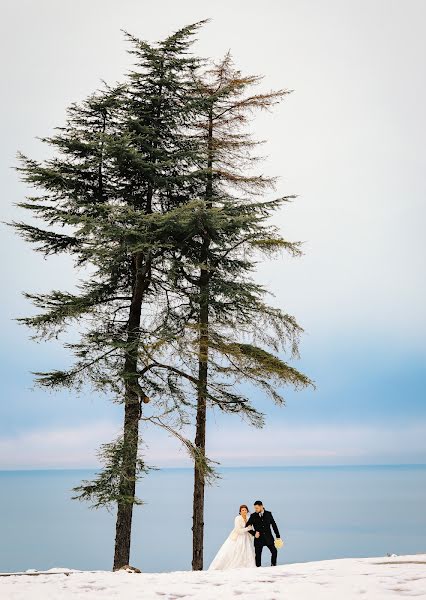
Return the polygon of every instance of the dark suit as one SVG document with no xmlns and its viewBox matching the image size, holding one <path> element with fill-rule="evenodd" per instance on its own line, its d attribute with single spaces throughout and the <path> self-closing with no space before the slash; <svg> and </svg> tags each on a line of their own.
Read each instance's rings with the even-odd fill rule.
<svg viewBox="0 0 426 600">
<path fill-rule="evenodd" d="M 250 531 L 250 534 L 254 536 L 255 555 L 256 563 L 257 568 L 261 566 L 261 556 L 263 547 L 267 546 L 271 553 L 271 565 L 276 567 L 277 555 L 277 550 L 274 545 L 274 540 L 271 530 L 271 526 L 277 538 L 280 538 L 279 531 L 271 512 L 266 510 L 264 510 L 263 518 L 259 513 L 253 512 L 246 524 L 246 527 L 252 525 L 255 531 Z M 261 533 L 257 539 L 255 536 L 256 532 Z"/>
</svg>

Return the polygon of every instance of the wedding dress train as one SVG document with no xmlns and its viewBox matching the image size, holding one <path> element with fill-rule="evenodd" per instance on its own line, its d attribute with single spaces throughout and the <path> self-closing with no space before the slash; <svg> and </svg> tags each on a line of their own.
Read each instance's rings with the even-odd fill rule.
<svg viewBox="0 0 426 600">
<path fill-rule="evenodd" d="M 224 570 L 236 568 L 255 567 L 255 556 L 253 539 L 249 532 L 252 527 L 245 528 L 245 522 L 242 516 L 238 515 L 235 519 L 234 524 L 234 528 L 221 547 L 210 565 L 208 570 Z"/>
</svg>

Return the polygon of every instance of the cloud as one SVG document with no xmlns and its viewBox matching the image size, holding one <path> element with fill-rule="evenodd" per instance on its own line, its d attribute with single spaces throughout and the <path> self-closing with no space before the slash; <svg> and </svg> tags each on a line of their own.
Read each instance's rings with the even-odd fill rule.
<svg viewBox="0 0 426 600">
<path fill-rule="evenodd" d="M 209 454 L 226 464 L 234 463 L 251 465 L 272 464 L 278 465 L 317 464 L 357 464 L 426 462 L 426 422 L 413 425 L 376 427 L 371 425 L 334 424 L 330 425 L 323 424 L 306 426 L 272 425 L 260 431 L 247 428 L 236 431 L 223 430 L 214 435 L 210 432 Z"/>
<path fill-rule="evenodd" d="M 286 465 L 389 464 L 426 462 L 426 422 L 404 427 L 340 426 L 330 426 L 324 425 L 303 427 L 271 426 L 261 430 L 249 428 L 228 428 L 210 427 L 208 433 L 208 455 L 225 466 Z M 89 468 L 97 466 L 96 451 L 100 444 L 114 438 L 120 430 L 116 423 L 101 421 L 72 428 L 41 429 L 11 437 L 0 438 L 0 468 L 6 469 L 39 468 Z M 148 465 L 162 467 L 182 467 L 191 465 L 189 458 L 176 440 L 157 430 L 147 430 L 144 436 L 146 444 L 144 452 Z"/>
<path fill-rule="evenodd" d="M 105 421 L 67 428 L 45 429 L 38 429 L 13 436 L 0 438 L 0 468 L 6 469 L 45 468 L 79 468 L 92 467 L 98 464 L 96 456 L 96 451 L 100 444 L 111 440 L 119 433 L 115 424 Z"/>
</svg>

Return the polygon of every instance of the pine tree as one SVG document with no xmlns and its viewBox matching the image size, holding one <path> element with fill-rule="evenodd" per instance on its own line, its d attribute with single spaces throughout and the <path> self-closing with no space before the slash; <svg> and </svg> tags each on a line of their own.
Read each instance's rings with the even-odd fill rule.
<svg viewBox="0 0 426 600">
<path fill-rule="evenodd" d="M 161 267 L 172 235 L 175 219 L 167 214 L 185 202 L 192 193 L 194 175 L 192 141 L 181 133 L 183 124 L 193 113 L 194 72 L 199 61 L 188 52 L 200 23 L 185 28 L 154 46 L 126 34 L 132 45 L 131 53 L 136 57 L 136 66 L 123 85 L 98 92 L 81 104 L 70 107 L 66 125 L 44 141 L 57 152 L 54 158 L 39 162 L 21 155 L 19 170 L 24 180 L 43 193 L 18 204 L 44 222 L 44 229 L 25 222 L 13 223 L 18 232 L 44 254 L 70 253 L 84 275 L 75 293 L 55 290 L 46 294 L 25 294 L 42 312 L 20 320 L 35 330 L 35 337 L 45 339 L 63 332 L 76 323 L 82 332 L 78 343 L 65 343 L 75 356 L 75 363 L 68 371 L 58 370 L 36 374 L 38 384 L 50 388 L 68 387 L 76 389 L 89 385 L 95 390 L 109 393 L 124 406 L 123 432 L 116 441 L 102 446 L 100 454 L 105 466 L 93 481 L 86 481 L 76 489 L 79 498 L 89 500 L 96 506 L 116 504 L 117 510 L 114 569 L 129 563 L 133 506 L 140 502 L 135 493 L 136 480 L 147 468 L 138 452 L 140 441 L 139 425 L 142 415 L 142 405 L 152 399 L 164 415 L 174 411 L 181 414 L 173 377 L 163 375 L 170 367 L 158 358 L 168 358 L 168 330 L 160 307 L 163 300 Z"/>
<path fill-rule="evenodd" d="M 45 254 L 70 253 L 84 276 L 75 293 L 54 290 L 48 294 L 26 294 L 42 312 L 20 320 L 35 330 L 35 336 L 45 340 L 77 325 L 82 335 L 77 343 L 64 343 L 76 357 L 70 370 L 36 373 L 39 384 L 54 389 L 62 386 L 77 389 L 90 385 L 94 390 L 108 393 L 124 407 L 123 432 L 116 440 L 101 447 L 100 456 L 105 466 L 94 479 L 76 487 L 77 498 L 91 501 L 94 506 L 117 506 L 114 569 L 129 562 L 133 506 L 141 502 L 135 495 L 136 480 L 148 469 L 140 455 L 140 422 L 156 424 L 178 438 L 193 456 L 195 467 L 193 536 L 194 540 L 193 569 L 202 569 L 204 484 L 215 472 L 206 456 L 205 431 L 207 406 L 218 406 L 222 411 L 244 415 L 253 425 L 262 425 L 262 416 L 237 385 L 245 380 L 263 388 L 278 404 L 283 401 L 278 387 L 289 382 L 297 388 L 311 384 L 310 380 L 275 355 L 287 343 L 295 357 L 300 329 L 294 318 L 264 303 L 265 290 L 251 279 L 257 251 L 270 254 L 283 249 L 298 256 L 300 247 L 284 240 L 268 222 L 269 214 L 290 199 L 266 200 L 261 196 L 274 184 L 270 179 L 243 174 L 254 159 L 248 151 L 256 144 L 242 130 L 252 109 L 269 107 L 284 94 L 244 95 L 258 79 L 242 77 L 232 66 L 229 56 L 201 78 L 198 73 L 201 63 L 188 52 L 200 23 L 183 29 L 158 44 L 152 46 L 127 34 L 137 65 L 121 86 L 107 87 L 69 110 L 67 123 L 56 135 L 43 139 L 58 155 L 41 163 L 22 156 L 20 170 L 25 181 L 44 192 L 19 204 L 46 223 L 43 229 L 27 223 L 14 223 L 19 233 Z M 186 439 L 179 428 L 187 422 L 195 398 L 196 444 Z M 150 413 L 141 409 L 144 403 L 151 405 Z"/>
<path fill-rule="evenodd" d="M 251 151 L 257 144 L 246 131 L 245 127 L 253 110 L 268 109 L 289 92 L 283 91 L 261 94 L 249 94 L 251 87 L 259 83 L 259 77 L 245 77 L 234 68 L 229 53 L 223 61 L 209 69 L 197 82 L 200 98 L 198 119 L 192 134 L 198 141 L 200 185 L 197 216 L 186 236 L 187 242 L 176 255 L 174 267 L 171 271 L 174 286 L 188 299 L 187 311 L 181 316 L 187 335 L 179 336 L 178 353 L 194 373 L 197 401 L 195 446 L 199 456 L 206 458 L 206 422 L 208 406 L 217 406 L 224 411 L 241 414 L 257 427 L 262 425 L 263 417 L 238 387 L 239 382 L 246 381 L 263 389 L 279 404 L 284 403 L 279 387 L 290 384 L 297 389 L 313 384 L 310 379 L 286 363 L 276 353 L 289 345 L 292 358 L 298 356 L 298 339 L 302 330 L 293 317 L 264 303 L 266 290 L 252 280 L 251 273 L 255 267 L 255 256 L 260 252 L 270 255 L 284 250 L 292 256 L 301 255 L 300 244 L 284 240 L 268 221 L 272 213 L 293 197 L 268 200 L 262 198 L 274 185 L 274 180 L 248 172 L 256 158 Z M 204 501 L 206 474 L 203 461 L 197 461 L 194 468 L 193 525 L 193 570 L 203 569 Z"/>
</svg>

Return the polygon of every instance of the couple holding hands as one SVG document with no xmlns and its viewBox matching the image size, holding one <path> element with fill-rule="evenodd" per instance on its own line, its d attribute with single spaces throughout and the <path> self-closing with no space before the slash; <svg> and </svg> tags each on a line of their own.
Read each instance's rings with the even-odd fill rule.
<svg viewBox="0 0 426 600">
<path fill-rule="evenodd" d="M 208 569 L 211 570 L 224 570 L 228 569 L 261 566 L 261 557 L 264 545 L 271 551 L 271 565 L 276 567 L 277 555 L 277 549 L 283 546 L 279 531 L 271 512 L 264 509 L 263 503 L 258 499 L 254 504 L 254 511 L 250 516 L 247 505 L 241 505 L 239 509 L 239 515 L 235 518 L 233 530 L 219 550 Z M 272 536 L 271 526 L 277 539 Z"/>
</svg>

